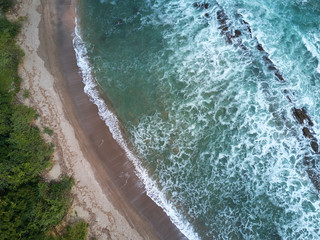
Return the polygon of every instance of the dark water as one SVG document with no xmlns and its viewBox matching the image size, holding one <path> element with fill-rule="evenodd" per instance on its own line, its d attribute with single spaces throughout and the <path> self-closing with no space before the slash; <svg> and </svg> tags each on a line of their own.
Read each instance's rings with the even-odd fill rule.
<svg viewBox="0 0 320 240">
<path fill-rule="evenodd" d="M 309 146 L 291 112 L 292 106 L 305 107 L 315 123 L 315 135 L 319 135 L 320 83 L 320 1 L 248 0 L 208 1 L 208 7 L 194 8 L 194 1 L 184 0 L 155 0 L 117 1 L 79 0 L 78 21 L 94 76 L 106 95 L 129 136 L 128 140 L 141 159 L 141 164 L 148 174 L 142 176 L 147 184 L 151 181 L 157 185 L 147 187 L 154 198 L 159 196 L 151 190 L 156 187 L 165 197 L 162 207 L 170 210 L 169 214 L 189 239 L 320 239 L 320 206 L 319 195 L 308 177 L 303 164 L 304 156 L 312 154 Z M 242 29 L 241 39 L 246 51 L 226 41 L 219 28 L 216 12 L 223 9 L 233 29 Z M 281 82 L 267 66 L 256 46 L 259 41 L 285 80 Z M 239 18 L 240 14 L 251 27 L 252 38 Z M 283 93 L 285 89 L 291 93 L 292 104 Z"/>
</svg>

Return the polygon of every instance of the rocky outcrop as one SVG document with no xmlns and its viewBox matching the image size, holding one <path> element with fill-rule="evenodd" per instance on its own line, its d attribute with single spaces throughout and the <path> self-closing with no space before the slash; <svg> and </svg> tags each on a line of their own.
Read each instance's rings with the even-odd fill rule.
<svg viewBox="0 0 320 240">
<path fill-rule="evenodd" d="M 269 54 L 265 50 L 262 45 L 257 39 L 252 37 L 252 30 L 248 22 L 246 22 L 241 14 L 236 14 L 243 26 L 240 31 L 239 29 L 233 30 L 231 22 L 222 7 L 218 3 L 214 3 L 219 9 L 216 14 L 217 14 L 217 20 L 219 24 L 220 33 L 225 37 L 227 43 L 232 44 L 236 47 L 238 47 L 244 51 L 248 51 L 247 47 L 244 46 L 242 42 L 241 37 L 243 35 L 243 31 L 246 31 L 246 33 L 250 38 L 255 40 L 257 44 L 256 47 L 258 51 L 262 53 L 262 58 L 270 71 L 274 72 L 274 76 L 281 82 L 285 82 L 284 78 L 280 71 L 269 57 Z M 317 158 L 319 155 L 319 146 L 318 141 L 312 128 L 315 125 L 312 121 L 305 108 L 298 108 L 293 105 L 292 110 L 293 116 L 296 120 L 301 126 L 303 135 L 308 141 L 313 153 L 317 154 Z M 313 183 L 317 190 L 320 190 L 320 174 L 317 169 L 314 160 L 309 157 L 305 157 L 304 163 L 309 177 Z M 283 92 L 290 103 L 294 105 L 294 103 L 290 97 L 295 94 L 290 92 L 289 90 L 285 89 Z M 208 9 L 210 5 L 206 4 L 194 3 L 194 7 L 198 9 Z"/>
</svg>

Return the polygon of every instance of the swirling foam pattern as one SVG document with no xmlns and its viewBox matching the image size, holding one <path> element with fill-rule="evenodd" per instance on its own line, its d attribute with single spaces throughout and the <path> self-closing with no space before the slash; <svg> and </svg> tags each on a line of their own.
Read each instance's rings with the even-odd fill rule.
<svg viewBox="0 0 320 240">
<path fill-rule="evenodd" d="M 320 239 L 320 204 L 319 197 L 304 168 L 303 161 L 306 156 L 318 158 L 312 155 L 291 112 L 292 105 L 283 93 L 284 89 L 291 91 L 294 106 L 305 107 L 315 123 L 314 130 L 319 137 L 320 79 L 320 3 L 316 0 L 297 1 L 269 0 L 242 0 L 218 1 L 234 29 L 243 29 L 237 18 L 239 13 L 251 27 L 253 39 L 243 32 L 241 39 L 247 51 L 227 43 L 221 34 L 216 16 L 219 7 L 215 1 L 208 1 L 209 8 L 195 8 L 190 0 L 174 0 L 98 1 L 80 0 L 78 11 L 82 33 L 93 73 L 128 135 L 128 142 L 141 159 L 141 163 L 156 186 L 164 195 L 182 222 L 189 224 L 193 234 L 185 232 L 190 238 L 209 239 Z M 256 47 L 256 39 L 260 42 L 286 81 L 281 83 L 267 67 Z"/>
</svg>

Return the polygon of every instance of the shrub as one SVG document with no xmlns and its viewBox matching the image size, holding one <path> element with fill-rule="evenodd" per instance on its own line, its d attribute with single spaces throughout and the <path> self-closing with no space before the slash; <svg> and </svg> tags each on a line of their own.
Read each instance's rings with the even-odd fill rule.
<svg viewBox="0 0 320 240">
<path fill-rule="evenodd" d="M 29 98 L 30 93 L 29 90 L 25 89 L 23 91 L 23 98 Z"/>
<path fill-rule="evenodd" d="M 7 12 L 13 5 L 13 1 L 11 0 L 0 0 L 0 8 L 3 12 Z"/>
<path fill-rule="evenodd" d="M 67 231 L 66 234 L 63 235 L 62 240 L 86 240 L 87 236 L 87 228 L 88 226 L 86 222 L 84 221 L 81 221 L 74 223 L 71 227 L 67 227 Z"/>
<path fill-rule="evenodd" d="M 0 87 L 0 93 L 5 93 L 13 88 L 18 93 L 20 87 L 21 79 L 18 75 L 18 65 L 21 61 L 21 60 L 24 55 L 23 51 L 17 46 L 14 39 L 19 31 L 21 24 L 18 22 L 13 24 L 3 17 L 0 16 L 0 78 L 1 82 Z"/>
<path fill-rule="evenodd" d="M 46 233 L 51 231 L 54 226 L 58 224 L 66 214 L 71 203 L 70 191 L 74 181 L 70 177 L 65 177 L 59 182 L 54 181 L 49 183 L 44 181 L 39 177 L 43 171 L 49 165 L 54 146 L 53 144 L 48 144 L 42 139 L 40 130 L 34 126 L 34 120 L 40 115 L 33 109 L 18 103 L 15 93 L 19 92 L 20 88 L 21 79 L 18 75 L 18 66 L 24 54 L 22 50 L 17 46 L 14 39 L 20 28 L 21 23 L 11 23 L 1 16 L 1 10 L 5 12 L 12 6 L 12 1 L 6 0 L 0 0 L 0 120 L 0 239 L 37 239 L 41 240 L 48 239 Z M 67 232 L 70 234 L 77 234 L 78 237 L 86 236 L 86 229 L 81 223 Z M 23 91 L 24 98 L 29 95 L 28 89 Z M 49 134 L 52 134 L 52 130 L 48 128 L 44 131 Z"/>
<path fill-rule="evenodd" d="M 73 183 L 72 179 L 68 177 L 64 177 L 61 182 L 54 182 L 47 183 L 38 178 L 33 181 L 19 187 L 0 196 L 0 210 L 1 222 L 0 227 L 1 239 L 43 239 L 45 233 L 51 229 L 54 225 L 58 225 L 67 212 L 71 202 L 69 194 Z"/>
<path fill-rule="evenodd" d="M 45 133 L 49 135 L 50 136 L 52 136 L 53 132 L 53 130 L 48 127 L 45 127 L 43 131 Z"/>
</svg>

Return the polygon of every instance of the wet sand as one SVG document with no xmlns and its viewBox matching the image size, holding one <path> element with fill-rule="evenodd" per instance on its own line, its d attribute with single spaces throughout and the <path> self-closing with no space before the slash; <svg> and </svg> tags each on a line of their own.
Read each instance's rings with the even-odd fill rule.
<svg viewBox="0 0 320 240">
<path fill-rule="evenodd" d="M 72 210 L 77 210 L 76 215 L 84 218 L 89 222 L 91 234 L 100 239 L 186 239 L 184 235 L 178 230 L 161 208 L 156 205 L 146 194 L 143 184 L 134 173 L 134 166 L 127 158 L 123 150 L 112 137 L 108 128 L 99 116 L 97 108 L 83 91 L 84 87 L 79 73 L 72 42 L 75 23 L 75 0 L 58 0 L 54 1 L 40 0 L 26 0 L 19 3 L 17 12 L 22 16 L 27 16 L 19 42 L 27 54 L 19 72 L 24 80 L 23 87 L 29 89 L 31 97 L 25 103 L 36 108 L 41 116 L 40 125 L 46 125 L 51 127 L 55 133 L 51 140 L 55 143 L 56 149 L 54 158 L 63 172 L 73 176 L 76 183 L 74 189 L 75 199 Z M 35 14 L 30 10 L 32 6 L 36 7 L 41 20 L 34 30 L 37 20 L 31 20 Z M 41 65 L 46 66 L 43 70 Z"/>
</svg>

